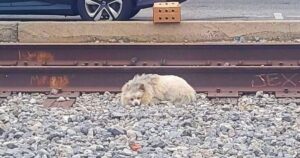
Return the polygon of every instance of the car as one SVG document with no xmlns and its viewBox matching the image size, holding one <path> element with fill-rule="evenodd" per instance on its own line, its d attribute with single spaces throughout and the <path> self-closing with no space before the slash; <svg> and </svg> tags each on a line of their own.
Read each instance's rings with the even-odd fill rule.
<svg viewBox="0 0 300 158">
<path fill-rule="evenodd" d="M 83 20 L 93 21 L 106 20 L 127 20 L 135 16 L 141 9 L 147 8 L 153 6 L 155 0 L 0 0 L 0 14 L 20 14 L 56 15 L 60 15 L 73 16 L 80 15 Z M 174 0 L 182 2 L 186 0 Z M 169 1 L 165 0 L 163 1 Z"/>
</svg>

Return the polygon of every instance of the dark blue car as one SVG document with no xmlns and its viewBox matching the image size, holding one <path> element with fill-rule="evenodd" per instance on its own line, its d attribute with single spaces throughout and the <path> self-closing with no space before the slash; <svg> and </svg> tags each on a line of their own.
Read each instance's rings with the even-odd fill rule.
<svg viewBox="0 0 300 158">
<path fill-rule="evenodd" d="M 29 14 L 52 15 L 80 15 L 83 20 L 127 20 L 131 18 L 137 14 L 141 9 L 151 7 L 156 0 L 0 0 L 0 14 Z M 172 0 L 182 2 L 186 0 L 184 0 Z M 169 1 L 167 0 L 161 0 L 164 1 Z"/>
</svg>

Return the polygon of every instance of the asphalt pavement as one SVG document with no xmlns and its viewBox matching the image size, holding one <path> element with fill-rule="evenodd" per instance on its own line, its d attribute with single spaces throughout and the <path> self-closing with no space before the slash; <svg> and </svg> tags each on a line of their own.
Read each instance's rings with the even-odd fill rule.
<svg viewBox="0 0 300 158">
<path fill-rule="evenodd" d="M 182 15 L 183 19 L 188 20 L 236 20 L 234 19 L 243 20 L 261 20 L 268 19 L 289 20 L 293 19 L 298 20 L 300 19 L 300 0 L 188 0 L 182 4 Z M 151 18 L 152 13 L 152 9 L 144 9 L 134 18 L 142 20 Z"/>
<path fill-rule="evenodd" d="M 284 20 L 300 20 L 300 0 L 188 0 L 182 4 L 182 19 L 185 20 L 267 20 L 271 19 Z M 49 16 L 17 15 L 19 16 L 11 15 L 0 15 L 0 19 L 9 20 L 73 20 L 77 20 L 81 19 L 77 16 L 75 17 L 55 16 Z M 141 10 L 141 12 L 132 20 L 151 20 L 152 16 L 152 8 Z"/>
</svg>

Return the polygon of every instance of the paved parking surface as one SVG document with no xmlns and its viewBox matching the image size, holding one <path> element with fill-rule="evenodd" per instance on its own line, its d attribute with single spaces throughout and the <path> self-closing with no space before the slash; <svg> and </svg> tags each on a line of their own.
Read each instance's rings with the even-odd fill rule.
<svg viewBox="0 0 300 158">
<path fill-rule="evenodd" d="M 184 20 L 263 20 L 268 19 L 289 20 L 293 19 L 300 20 L 300 0 L 189 0 L 182 5 L 182 14 Z M 16 16 L 0 15 L 0 19 L 5 20 L 18 20 L 22 19 L 29 20 L 79 20 L 78 16 L 74 17 L 54 16 L 36 16 L 28 15 Z M 133 20 L 151 20 L 152 14 L 152 8 L 141 11 Z"/>
<path fill-rule="evenodd" d="M 188 20 L 231 20 L 238 19 L 249 20 L 258 19 L 256 20 L 265 19 L 300 19 L 300 0 L 187 0 L 182 6 L 183 19 Z M 136 18 L 137 19 L 150 19 L 152 13 L 152 9 L 147 9 L 140 12 Z"/>
</svg>

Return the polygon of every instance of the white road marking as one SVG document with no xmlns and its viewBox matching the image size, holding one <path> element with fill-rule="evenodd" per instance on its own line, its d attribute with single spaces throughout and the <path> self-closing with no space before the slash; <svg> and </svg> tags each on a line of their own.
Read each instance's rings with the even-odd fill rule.
<svg viewBox="0 0 300 158">
<path fill-rule="evenodd" d="M 251 14 L 243 14 L 243 17 L 252 17 L 265 18 L 269 18 L 274 16 L 265 15 Z"/>
<path fill-rule="evenodd" d="M 283 13 L 274 13 L 274 15 L 275 19 L 279 20 L 283 20 L 284 18 L 282 14 Z"/>
<path fill-rule="evenodd" d="M 300 16 L 287 16 L 285 17 L 294 18 L 300 18 Z"/>
</svg>

